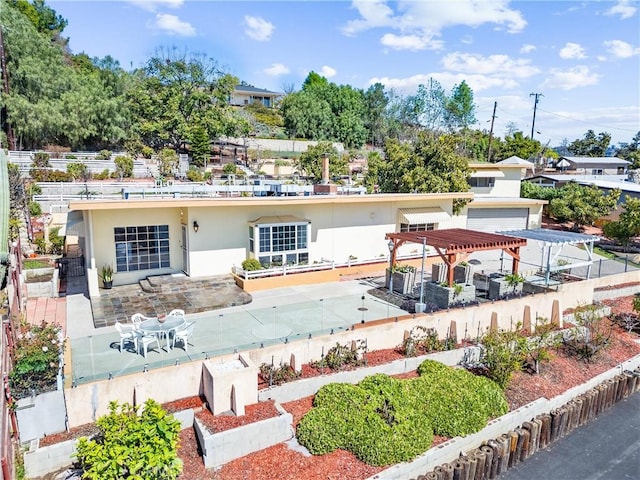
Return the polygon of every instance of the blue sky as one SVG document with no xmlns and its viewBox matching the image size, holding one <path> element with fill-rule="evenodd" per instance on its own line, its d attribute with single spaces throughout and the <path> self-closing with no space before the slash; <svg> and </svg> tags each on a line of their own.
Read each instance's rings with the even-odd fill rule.
<svg viewBox="0 0 640 480">
<path fill-rule="evenodd" d="M 162 0 L 82 1 L 48 0 L 48 4 L 70 22 L 62 35 L 69 37 L 72 53 L 84 52 L 92 57 L 114 56 L 126 70 L 140 66 L 161 48 L 175 47 L 212 56 L 226 70 L 254 86 L 281 92 L 286 83 L 299 88 L 309 71 L 316 71 L 333 82 L 365 89 L 377 81 L 403 94 L 412 93 L 432 76 L 448 91 L 464 79 L 474 91 L 477 110 L 477 128 L 489 130 L 493 104 L 497 100 L 494 134 L 504 138 L 507 122 L 512 122 L 527 135 L 531 133 L 534 99 L 530 93 L 541 93 L 535 123 L 535 138 L 552 146 L 583 137 L 588 129 L 612 133 L 614 143 L 630 140 L 640 129 L 640 1 L 597 1 L 416 0 L 395 2 L 382 0 L 326 1 L 230 1 Z"/>
</svg>

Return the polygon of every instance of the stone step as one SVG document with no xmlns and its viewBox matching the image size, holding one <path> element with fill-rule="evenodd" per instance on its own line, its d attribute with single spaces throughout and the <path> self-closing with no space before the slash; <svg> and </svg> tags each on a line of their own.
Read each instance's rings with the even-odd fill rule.
<svg viewBox="0 0 640 480">
<path fill-rule="evenodd" d="M 160 286 L 154 286 L 147 280 L 149 279 L 143 279 L 139 281 L 139 284 L 143 292 L 148 293 L 161 293 L 162 291 L 162 287 Z"/>
</svg>

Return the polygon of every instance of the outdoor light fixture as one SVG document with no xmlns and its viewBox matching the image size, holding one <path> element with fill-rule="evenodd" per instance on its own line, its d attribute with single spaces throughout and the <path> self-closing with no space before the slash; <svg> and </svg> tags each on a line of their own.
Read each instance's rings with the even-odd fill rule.
<svg viewBox="0 0 640 480">
<path fill-rule="evenodd" d="M 195 233 L 197 233 L 199 229 L 199 225 L 197 221 L 194 220 L 193 223 L 193 228 Z"/>
</svg>

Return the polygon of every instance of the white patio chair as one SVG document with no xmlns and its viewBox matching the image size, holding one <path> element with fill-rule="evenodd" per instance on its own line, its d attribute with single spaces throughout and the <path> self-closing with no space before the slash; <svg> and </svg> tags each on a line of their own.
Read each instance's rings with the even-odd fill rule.
<svg viewBox="0 0 640 480">
<path fill-rule="evenodd" d="M 167 314 L 167 317 L 173 317 L 171 316 L 181 317 L 185 318 L 185 311 L 182 309 L 174 309 Z"/>
<path fill-rule="evenodd" d="M 190 322 L 179 328 L 174 331 L 173 340 L 173 346 L 175 349 L 175 343 L 179 340 L 183 345 L 185 352 L 188 352 L 188 347 L 189 341 L 193 336 L 195 326 L 195 322 Z"/>
<path fill-rule="evenodd" d="M 139 336 L 134 325 L 122 324 L 116 321 L 115 327 L 118 332 L 120 336 L 120 354 L 124 347 L 125 342 L 133 343 L 137 352 L 138 349 L 138 340 Z"/>
<path fill-rule="evenodd" d="M 151 344 L 155 343 L 158 349 L 160 349 L 160 343 L 157 334 L 145 334 L 139 331 L 137 332 L 138 338 L 138 342 L 142 349 L 144 358 L 146 358 L 146 353 L 147 355 L 148 348 Z"/>
<path fill-rule="evenodd" d="M 138 329 L 140 328 L 140 324 L 144 321 L 148 320 L 152 320 L 156 317 L 149 317 L 144 315 L 140 313 L 134 313 L 136 314 L 132 315 L 131 320 L 132 324 Z"/>
</svg>

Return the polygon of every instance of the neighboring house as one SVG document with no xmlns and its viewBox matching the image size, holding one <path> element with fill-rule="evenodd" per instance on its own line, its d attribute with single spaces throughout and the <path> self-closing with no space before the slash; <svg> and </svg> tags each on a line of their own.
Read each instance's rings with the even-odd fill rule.
<svg viewBox="0 0 640 480">
<path fill-rule="evenodd" d="M 522 174 L 521 178 L 525 178 L 527 176 L 533 175 L 535 169 L 535 165 L 531 162 L 514 155 L 496 163 L 496 165 L 517 165 L 521 167 Z"/>
<path fill-rule="evenodd" d="M 496 181 L 492 189 L 496 196 L 477 194 L 473 192 L 419 194 L 321 195 L 274 197 L 135 199 L 110 201 L 92 200 L 71 202 L 70 209 L 82 214 L 85 227 L 77 242 L 87 257 L 90 295 L 99 295 L 97 271 L 106 263 L 115 267 L 114 285 L 131 284 L 151 275 L 185 272 L 188 276 L 197 277 L 227 273 L 248 258 L 257 258 L 264 264 L 311 264 L 324 261 L 345 262 L 356 256 L 360 261 L 386 262 L 389 254 L 385 236 L 388 232 L 419 231 L 453 228 L 469 228 L 484 231 L 497 231 L 540 227 L 544 201 L 518 198 L 520 168 L 508 166 L 486 168 L 474 165 L 475 171 L 496 172 Z M 458 216 L 453 214 L 454 199 L 473 199 Z M 399 256 L 416 254 L 415 245 L 405 245 L 398 251 Z"/>
<path fill-rule="evenodd" d="M 629 181 L 627 175 L 613 175 L 604 177 L 600 175 L 582 175 L 560 174 L 539 174 L 524 180 L 543 186 L 553 188 L 560 188 L 569 182 L 575 182 L 581 185 L 595 185 L 606 193 L 614 189 L 619 189 L 621 193 L 618 203 L 624 203 L 626 196 L 640 198 L 640 185 L 636 183 Z"/>
<path fill-rule="evenodd" d="M 577 157 L 563 156 L 556 162 L 555 167 L 559 170 L 565 171 L 572 173 L 586 175 L 623 175 L 627 173 L 627 169 L 630 162 L 616 157 Z"/>
<path fill-rule="evenodd" d="M 274 107 L 276 99 L 283 95 L 280 93 L 245 85 L 237 85 L 230 99 L 230 105 L 235 106 L 245 106 L 254 102 L 258 102 L 269 108 Z"/>
</svg>

